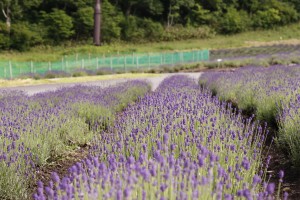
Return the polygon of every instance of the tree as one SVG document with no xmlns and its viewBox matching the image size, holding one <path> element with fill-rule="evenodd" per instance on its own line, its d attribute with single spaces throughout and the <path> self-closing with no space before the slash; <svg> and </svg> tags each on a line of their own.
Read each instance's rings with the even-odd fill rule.
<svg viewBox="0 0 300 200">
<path fill-rule="evenodd" d="M 10 31 L 10 29 L 12 25 L 12 18 L 16 21 L 30 21 L 30 19 L 36 19 L 37 13 L 37 11 L 43 0 L 1 0 L 0 3 L 2 13 L 4 18 L 5 18 L 8 30 Z"/>
<path fill-rule="evenodd" d="M 5 18 L 8 31 L 10 32 L 12 19 L 13 16 L 17 17 L 21 12 L 21 8 L 18 0 L 1 0 L 0 2 L 1 6 L 1 10 L 3 15 Z"/>
<path fill-rule="evenodd" d="M 222 1 L 224 0 L 200 0 L 201 5 L 206 9 L 212 11 L 220 11 L 226 7 L 226 4 Z"/>
<path fill-rule="evenodd" d="M 211 12 L 208 10 L 204 9 L 202 5 L 198 3 L 196 3 L 189 14 L 189 20 L 192 26 L 197 26 L 195 27 L 202 25 L 208 24 L 211 20 L 213 16 Z"/>
<path fill-rule="evenodd" d="M 169 27 L 173 25 L 178 22 L 178 20 L 182 17 L 180 12 L 182 7 L 184 7 L 188 9 L 189 11 L 194 5 L 194 0 L 168 0 L 166 6 L 167 4 L 167 8 L 166 9 L 168 13 L 167 16 L 167 27 Z"/>
<path fill-rule="evenodd" d="M 114 4 L 119 6 L 126 17 L 127 17 L 133 14 L 142 17 L 153 17 L 160 16 L 163 14 L 164 8 L 161 0 L 113 0 Z"/>
<path fill-rule="evenodd" d="M 0 49 L 8 49 L 10 46 L 10 42 L 9 33 L 7 29 L 7 25 L 4 23 L 0 22 Z"/>
<path fill-rule="evenodd" d="M 77 38 L 86 38 L 92 36 L 94 25 L 94 18 L 93 20 L 94 11 L 92 7 L 86 7 L 79 9 L 77 13 L 76 14 L 76 20 L 74 20 L 75 26 L 76 26 L 75 31 L 76 29 Z"/>
<path fill-rule="evenodd" d="M 57 9 L 53 9 L 53 11 L 49 13 L 43 13 L 42 12 L 44 25 L 47 27 L 48 37 L 53 41 L 57 43 L 58 43 L 66 39 L 69 39 L 73 34 L 74 36 L 73 23 L 72 18 L 68 15 L 67 15 L 65 11 Z"/>
<path fill-rule="evenodd" d="M 110 42 L 114 40 L 119 40 L 121 35 L 121 30 L 120 23 L 125 20 L 121 12 L 115 7 L 107 0 L 103 0 L 102 3 L 102 25 L 101 30 L 102 34 L 102 38 L 104 42 Z"/>
<path fill-rule="evenodd" d="M 246 12 L 247 11 L 239 11 L 235 8 L 232 6 L 228 8 L 226 13 L 224 14 L 220 20 L 220 31 L 223 33 L 227 34 L 238 33 L 244 31 L 249 25 L 248 16 Z"/>
<path fill-rule="evenodd" d="M 36 45 L 41 44 L 43 40 L 41 37 L 42 36 L 35 31 L 33 31 L 37 28 L 30 25 L 27 23 L 15 23 L 17 24 L 12 24 L 12 26 L 10 35 L 11 39 L 10 37 L 11 42 L 10 47 L 17 50 L 22 51 L 29 50 L 30 47 Z"/>
</svg>

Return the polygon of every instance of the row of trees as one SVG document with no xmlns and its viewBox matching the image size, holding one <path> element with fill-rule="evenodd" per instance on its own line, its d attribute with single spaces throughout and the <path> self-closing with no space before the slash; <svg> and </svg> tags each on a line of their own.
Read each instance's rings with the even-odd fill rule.
<svg viewBox="0 0 300 200">
<path fill-rule="evenodd" d="M 229 34 L 237 33 L 251 29 L 266 29 L 294 22 L 298 20 L 300 12 L 300 0 L 188 0 L 102 0 L 102 38 L 103 42 L 111 42 L 115 40 L 121 40 L 137 42 L 148 41 L 161 41 L 212 37 L 214 33 Z M 12 49 L 25 50 L 34 45 L 47 44 L 58 44 L 68 40 L 79 41 L 85 41 L 92 36 L 93 30 L 94 0 L 0 0 L 1 11 L 0 24 L 0 49 Z"/>
</svg>

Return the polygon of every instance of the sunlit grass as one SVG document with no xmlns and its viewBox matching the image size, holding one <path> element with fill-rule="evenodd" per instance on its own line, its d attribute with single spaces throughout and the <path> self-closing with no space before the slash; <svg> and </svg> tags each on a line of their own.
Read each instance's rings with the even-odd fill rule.
<svg viewBox="0 0 300 200">
<path fill-rule="evenodd" d="M 110 44 L 106 44 L 100 47 L 96 47 L 91 44 L 77 45 L 79 44 L 70 44 L 52 47 L 53 46 L 41 46 L 32 48 L 30 51 L 21 53 L 13 51 L 1 52 L 0 59 L 2 61 L 10 61 L 8 60 L 17 61 L 56 61 L 61 60 L 63 56 L 68 55 L 76 56 L 103 55 L 128 53 L 130 54 L 134 52 L 138 53 L 145 52 L 158 52 L 195 49 L 218 49 L 242 47 L 282 44 L 300 44 L 300 27 L 299 23 L 298 23 L 269 30 L 260 30 L 252 31 L 231 35 L 218 35 L 212 38 L 207 39 L 187 40 L 163 42 L 153 42 L 140 44 L 121 42 Z"/>
<path fill-rule="evenodd" d="M 74 77 L 59 78 L 49 79 L 43 79 L 39 80 L 29 79 L 25 79 L 5 80 L 0 80 L 0 87 L 10 87 L 23 86 L 38 85 L 49 84 L 70 83 L 78 83 L 107 80 L 120 79 L 134 79 L 138 78 L 155 77 L 161 76 L 162 75 L 158 74 L 136 73 L 136 74 L 127 73 L 125 74 L 104 75 L 98 76 L 94 76 Z"/>
</svg>

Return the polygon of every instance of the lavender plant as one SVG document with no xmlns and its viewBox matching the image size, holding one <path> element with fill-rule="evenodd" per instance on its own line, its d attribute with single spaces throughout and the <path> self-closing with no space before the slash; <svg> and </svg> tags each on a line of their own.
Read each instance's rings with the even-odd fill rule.
<svg viewBox="0 0 300 200">
<path fill-rule="evenodd" d="M 296 98 L 290 101 L 289 104 L 284 105 L 282 111 L 279 115 L 279 138 L 278 136 L 277 142 L 288 151 L 292 160 L 292 161 L 296 167 L 300 166 L 300 92 L 296 97 Z"/>
<path fill-rule="evenodd" d="M 140 96 L 145 94 L 150 89 L 147 83 L 137 81 L 132 81 L 124 84 L 102 89 L 99 87 L 90 87 L 78 86 L 71 88 L 64 88 L 54 92 L 49 92 L 40 94 L 30 97 L 20 93 L 4 92 L 0 98 L 0 199 L 26 199 L 28 195 L 26 191 L 34 176 L 36 170 L 46 164 L 51 160 L 55 160 L 56 156 L 62 155 L 66 152 L 91 141 L 93 135 L 106 128 L 113 122 L 115 114 Z"/>
<path fill-rule="evenodd" d="M 192 80 L 184 76 L 175 76 L 165 80 L 155 92 L 148 94 L 137 103 L 127 108 L 117 117 L 114 125 L 95 137 L 93 148 L 89 157 L 70 168 L 70 174 L 61 179 L 54 171 L 51 182 L 44 184 L 39 181 L 39 188 L 34 196 L 34 200 L 47 199 L 234 199 L 240 197 L 244 197 L 248 199 L 272 199 L 275 188 L 274 184 L 263 183 L 266 168 L 261 165 L 262 159 L 261 155 L 262 147 L 266 138 L 264 128 L 252 123 L 252 119 L 245 119 L 229 105 L 221 102 L 216 97 L 212 98 L 210 92 L 203 90 Z"/>
<path fill-rule="evenodd" d="M 207 73 L 201 78 L 200 83 L 207 86 L 212 90 L 223 100 L 229 100 L 235 102 L 242 110 L 249 110 L 257 115 L 257 119 L 267 121 L 270 125 L 278 126 L 279 130 L 276 140 L 278 145 L 289 153 L 296 169 L 300 166 L 300 151 L 299 146 L 300 142 L 300 126 L 299 109 L 300 105 L 299 101 L 300 87 L 300 66 L 296 65 L 297 66 L 273 66 L 268 68 L 258 67 L 246 67 L 238 69 L 234 72 L 228 73 L 224 73 L 220 72 L 216 73 Z"/>
</svg>

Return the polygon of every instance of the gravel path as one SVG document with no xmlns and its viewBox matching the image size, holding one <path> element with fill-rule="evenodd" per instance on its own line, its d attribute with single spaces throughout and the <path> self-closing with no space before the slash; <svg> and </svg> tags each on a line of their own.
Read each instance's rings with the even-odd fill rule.
<svg viewBox="0 0 300 200">
<path fill-rule="evenodd" d="M 175 75 L 186 75 L 190 77 L 196 81 L 196 83 L 202 74 L 203 73 L 199 72 L 197 73 L 184 73 L 168 74 L 162 74 L 162 76 L 160 77 L 155 77 L 143 79 L 144 80 L 148 81 L 151 85 L 152 89 L 152 91 L 155 91 L 156 89 L 165 78 Z"/>
<path fill-rule="evenodd" d="M 14 87 L 0 88 L 2 89 L 10 91 L 16 90 L 23 91 L 28 95 L 33 95 L 38 93 L 50 91 L 54 91 L 63 87 L 72 87 L 76 85 L 93 86 L 107 87 L 121 83 L 131 80 L 142 80 L 146 81 L 150 83 L 153 91 L 157 90 L 156 89 L 162 81 L 166 78 L 176 74 L 162 74 L 162 76 L 156 77 L 152 77 L 137 79 L 117 79 L 113 80 L 95 81 L 79 83 L 70 83 L 50 84 L 39 85 L 27 86 L 22 86 Z M 180 74 L 187 75 L 192 78 L 196 81 L 199 79 L 202 74 L 201 72 L 197 73 L 177 73 L 176 75 Z"/>
</svg>

